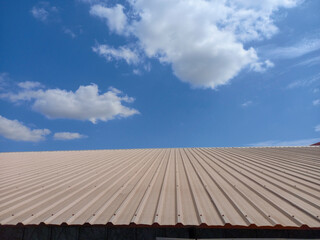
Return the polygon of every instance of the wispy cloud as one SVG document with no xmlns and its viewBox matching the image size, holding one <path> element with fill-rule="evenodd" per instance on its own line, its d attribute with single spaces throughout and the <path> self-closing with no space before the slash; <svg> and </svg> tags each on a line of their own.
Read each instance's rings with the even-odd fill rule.
<svg viewBox="0 0 320 240">
<path fill-rule="evenodd" d="M 308 139 L 304 139 L 288 141 L 274 140 L 270 140 L 256 143 L 250 144 L 247 145 L 249 146 L 256 147 L 275 146 L 308 146 L 315 143 L 320 141 L 320 138 L 310 138 Z"/>
<path fill-rule="evenodd" d="M 302 61 L 295 65 L 293 66 L 309 66 L 320 65 L 320 56 L 315 56 L 317 57 L 313 57 L 306 60 Z"/>
<path fill-rule="evenodd" d="M 54 134 L 53 138 L 56 140 L 71 140 L 85 138 L 88 136 L 84 135 L 83 135 L 79 133 L 73 132 L 58 132 Z"/>
<path fill-rule="evenodd" d="M 270 49 L 266 49 L 266 54 L 268 57 L 275 58 L 287 58 L 287 59 L 300 57 L 309 53 L 316 51 L 320 49 L 320 39 L 318 38 L 313 38 L 311 39 L 304 39 L 299 42 L 294 44 L 294 45 L 282 47 L 276 47 L 274 46 Z M 312 60 L 317 62 L 317 59 Z M 307 62 L 304 63 L 307 64 Z"/>
<path fill-rule="evenodd" d="M 315 75 L 310 77 L 306 77 L 302 79 L 294 81 L 287 86 L 287 88 L 291 89 L 294 88 L 303 87 L 307 87 L 312 85 L 319 80 L 320 80 L 320 73 L 319 73 Z"/>
<path fill-rule="evenodd" d="M 319 106 L 320 104 L 320 99 L 317 99 L 313 101 L 313 105 L 315 106 Z"/>
<path fill-rule="evenodd" d="M 37 5 L 33 6 L 30 12 L 31 12 L 32 16 L 36 19 L 40 21 L 45 22 L 49 19 L 50 15 L 57 13 L 58 11 L 57 7 L 53 6 L 51 6 L 49 2 L 39 2 Z"/>
<path fill-rule="evenodd" d="M 62 29 L 64 33 L 68 35 L 72 38 L 76 38 L 77 36 L 71 29 L 64 27 Z"/>
<path fill-rule="evenodd" d="M 44 87 L 41 83 L 32 81 L 26 81 L 24 82 L 19 82 L 18 85 L 20 88 L 27 89 L 41 88 Z"/>
<path fill-rule="evenodd" d="M 316 132 L 320 132 L 320 125 L 319 123 L 316 127 L 315 125 L 315 130 Z"/>
<path fill-rule="evenodd" d="M 8 139 L 14 140 L 17 141 L 22 141 L 37 142 L 43 140 L 44 140 L 46 135 L 50 134 L 50 130 L 46 129 L 33 129 L 33 130 L 27 127 L 22 123 L 17 120 L 11 120 L 4 117 L 0 115 L 0 135 Z"/>
</svg>

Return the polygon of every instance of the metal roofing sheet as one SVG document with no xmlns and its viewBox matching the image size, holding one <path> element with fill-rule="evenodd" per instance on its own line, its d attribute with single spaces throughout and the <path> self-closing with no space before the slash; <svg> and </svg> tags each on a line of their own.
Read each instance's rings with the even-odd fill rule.
<svg viewBox="0 0 320 240">
<path fill-rule="evenodd" d="M 80 224 L 151 225 L 172 226 L 176 225 L 220 227 L 232 226 L 251 227 L 298 227 L 320 228 L 320 147 L 272 147 L 270 148 L 195 148 L 74 151 L 0 153 L 0 224 L 58 224 L 66 223 L 71 225 Z"/>
</svg>

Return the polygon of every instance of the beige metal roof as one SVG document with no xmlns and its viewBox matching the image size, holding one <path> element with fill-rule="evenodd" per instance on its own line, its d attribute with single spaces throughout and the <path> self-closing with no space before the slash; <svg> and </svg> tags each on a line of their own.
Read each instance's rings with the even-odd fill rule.
<svg viewBox="0 0 320 240">
<path fill-rule="evenodd" d="M 297 228 L 301 227 L 320 228 L 320 147 L 274 147 L 272 148 L 197 148 L 163 149 L 105 150 L 83 151 L 0 153 L 0 224 L 38 224 L 42 223 L 59 225 L 65 223 L 72 225 L 78 224 L 153 225 L 169 226 L 176 225 L 223 227 L 239 226 L 246 227 L 292 227 Z"/>
</svg>

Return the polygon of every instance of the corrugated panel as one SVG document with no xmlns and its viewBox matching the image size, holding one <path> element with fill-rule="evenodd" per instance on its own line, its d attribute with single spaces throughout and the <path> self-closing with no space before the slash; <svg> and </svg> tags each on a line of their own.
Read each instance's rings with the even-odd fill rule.
<svg viewBox="0 0 320 240">
<path fill-rule="evenodd" d="M 233 226 L 254 227 L 301 227 L 320 228 L 320 147 L 274 147 L 272 148 L 196 148 L 162 149 L 108 150 L 84 151 L 0 153 L 0 224 L 59 224 L 102 224 L 127 225 L 131 224 L 171 226 L 175 225 L 227 227 Z"/>
</svg>

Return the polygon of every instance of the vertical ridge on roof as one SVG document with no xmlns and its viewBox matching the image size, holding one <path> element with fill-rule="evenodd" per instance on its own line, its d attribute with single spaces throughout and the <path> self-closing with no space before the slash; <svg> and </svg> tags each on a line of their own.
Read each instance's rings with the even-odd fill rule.
<svg viewBox="0 0 320 240">
<path fill-rule="evenodd" d="M 320 147 L 271 147 L 269 148 L 187 148 L 79 151 L 55 152 L 0 153 L 0 224 L 58 224 L 81 225 L 87 223 L 94 224 L 135 225 L 148 225 L 173 226 L 180 224 L 187 226 L 195 226 L 206 225 L 210 227 L 240 226 L 248 228 L 253 226 L 262 227 L 288 227 L 299 228 L 303 227 L 320 228 Z"/>
</svg>

